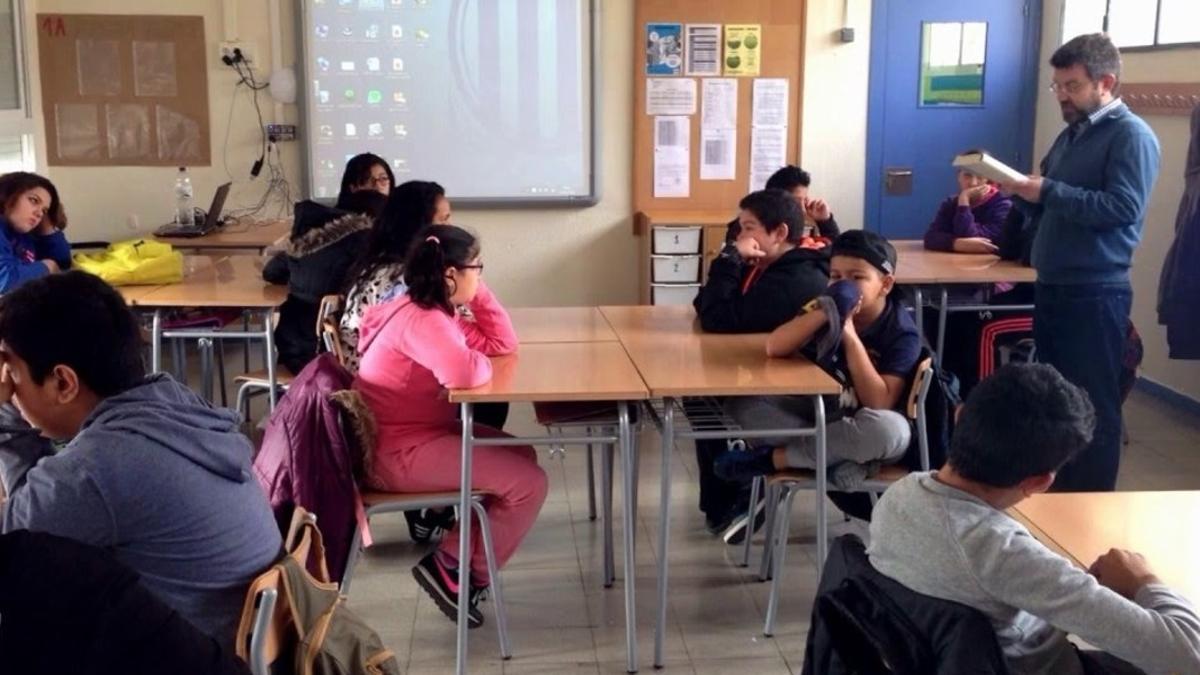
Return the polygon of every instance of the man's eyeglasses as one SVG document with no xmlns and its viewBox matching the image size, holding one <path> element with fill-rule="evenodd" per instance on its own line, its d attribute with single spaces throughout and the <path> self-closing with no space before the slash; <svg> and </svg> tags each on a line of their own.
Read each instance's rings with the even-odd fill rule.
<svg viewBox="0 0 1200 675">
<path fill-rule="evenodd" d="M 1080 92 L 1084 88 L 1085 83 L 1077 80 L 1073 80 L 1069 82 L 1061 84 L 1057 82 L 1053 82 L 1048 86 L 1048 90 L 1054 93 L 1062 91 L 1072 95 Z"/>
</svg>

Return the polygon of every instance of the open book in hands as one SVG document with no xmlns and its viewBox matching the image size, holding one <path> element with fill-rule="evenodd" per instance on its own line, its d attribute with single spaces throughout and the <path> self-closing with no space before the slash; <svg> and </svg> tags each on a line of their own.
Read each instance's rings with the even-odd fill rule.
<svg viewBox="0 0 1200 675">
<path fill-rule="evenodd" d="M 1027 177 L 1022 173 L 998 160 L 987 153 L 977 152 L 959 154 L 953 161 L 952 165 L 956 168 L 987 179 L 992 182 L 1004 184 L 1024 181 Z"/>
</svg>

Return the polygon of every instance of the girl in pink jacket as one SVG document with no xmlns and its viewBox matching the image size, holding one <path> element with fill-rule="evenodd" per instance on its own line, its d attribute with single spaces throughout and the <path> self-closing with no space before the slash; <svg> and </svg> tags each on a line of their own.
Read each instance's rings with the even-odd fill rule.
<svg viewBox="0 0 1200 675">
<path fill-rule="evenodd" d="M 370 487 L 388 492 L 429 492 L 458 490 L 460 473 L 461 425 L 456 418 L 456 406 L 447 401 L 447 389 L 472 388 L 488 383 L 493 375 L 489 357 L 515 352 L 519 344 L 508 314 L 480 278 L 483 267 L 478 239 L 463 229 L 450 225 L 431 225 L 420 233 L 404 264 L 405 295 L 367 310 L 360 328 L 359 352 L 361 360 L 354 384 L 377 419 L 379 438 L 367 475 Z M 532 447 L 491 447 L 481 444 L 474 447 L 471 488 L 490 494 L 487 506 L 498 564 L 503 567 L 532 526 L 547 495 L 547 479 Z M 457 620 L 459 570 L 457 525 L 434 551 L 413 567 L 414 577 L 451 621 Z M 473 531 L 469 627 L 481 626 L 483 619 L 476 603 L 490 582 L 478 528 Z M 475 437 L 501 437 L 503 432 L 476 424 Z M 471 318 L 464 317 L 461 308 L 469 308 Z"/>
</svg>

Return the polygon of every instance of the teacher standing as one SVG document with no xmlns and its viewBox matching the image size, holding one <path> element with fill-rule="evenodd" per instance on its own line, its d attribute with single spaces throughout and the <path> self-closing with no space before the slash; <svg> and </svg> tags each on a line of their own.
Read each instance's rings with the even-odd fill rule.
<svg viewBox="0 0 1200 675">
<path fill-rule="evenodd" d="M 1016 196 L 1016 206 L 1029 215 L 1029 227 L 1036 228 L 1031 260 L 1038 273 L 1035 298 L 1034 329 L 1038 360 L 1053 365 L 1070 381 L 1086 390 L 1095 408 L 1097 420 L 1092 443 L 1060 471 L 1053 488 L 1058 491 L 1106 491 L 1115 489 L 1121 449 L 1121 400 L 1119 382 L 1132 298 L 1129 270 L 1134 250 L 1140 241 L 1147 203 L 1159 170 L 1160 148 L 1152 129 L 1117 97 L 1121 66 L 1120 53 L 1106 35 L 1089 33 L 1070 40 L 1052 55 L 1053 81 L 1050 88 L 1056 95 L 1066 126 L 1040 164 L 1040 174 L 1002 187 Z"/>
</svg>

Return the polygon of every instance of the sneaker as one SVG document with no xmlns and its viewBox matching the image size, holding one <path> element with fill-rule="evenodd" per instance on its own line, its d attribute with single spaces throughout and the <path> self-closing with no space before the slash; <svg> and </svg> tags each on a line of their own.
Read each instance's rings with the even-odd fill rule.
<svg viewBox="0 0 1200 675">
<path fill-rule="evenodd" d="M 455 515 L 456 511 L 453 507 L 448 507 L 438 510 L 427 510 L 423 513 L 427 523 L 434 527 L 433 537 L 439 538 L 443 534 L 452 530 L 457 526 L 457 520 Z"/>
<path fill-rule="evenodd" d="M 434 533 L 434 527 L 426 518 L 426 510 L 415 510 L 405 511 L 404 515 L 408 525 L 410 536 L 414 542 L 424 544 L 430 541 Z"/>
<path fill-rule="evenodd" d="M 772 457 L 774 450 L 770 445 L 761 445 L 745 451 L 730 450 L 720 454 L 714 460 L 714 473 L 724 480 L 732 482 L 747 482 L 756 477 L 770 474 L 774 472 L 774 466 Z"/>
<path fill-rule="evenodd" d="M 705 518 L 706 526 L 706 530 L 714 537 L 720 536 L 731 524 L 737 517 L 733 511 L 725 513 L 723 516 L 715 517 L 707 514 Z"/>
<path fill-rule="evenodd" d="M 720 536 L 727 544 L 736 545 L 743 543 L 747 534 L 748 526 L 751 521 L 748 507 L 734 518 Z M 751 535 L 758 532 L 764 524 L 766 515 L 765 500 L 761 498 L 755 506 L 753 514 L 753 523 Z"/>
<path fill-rule="evenodd" d="M 459 587 L 457 570 L 450 570 L 437 561 L 435 553 L 431 552 L 423 558 L 412 569 L 413 575 L 419 585 L 424 589 L 444 615 L 452 621 L 457 622 L 458 616 L 458 595 Z M 483 616 L 477 607 L 478 599 L 470 601 L 467 616 L 468 628 L 474 629 L 484 624 Z M 471 596 L 476 595 L 472 590 Z"/>
</svg>

